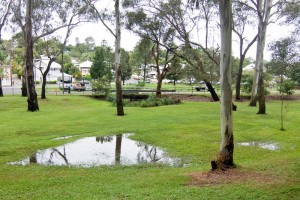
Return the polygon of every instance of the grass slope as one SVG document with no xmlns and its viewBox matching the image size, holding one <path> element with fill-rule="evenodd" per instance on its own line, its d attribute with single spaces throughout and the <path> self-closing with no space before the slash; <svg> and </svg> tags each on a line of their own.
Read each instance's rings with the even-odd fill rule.
<svg viewBox="0 0 300 200">
<path fill-rule="evenodd" d="M 236 143 L 256 141 L 267 142 L 277 142 L 281 149 L 274 151 L 260 148 L 235 145 L 234 159 L 239 171 L 247 172 L 255 172 L 267 177 L 272 177 L 271 181 L 246 180 L 213 185 L 195 186 L 189 186 L 190 173 L 203 172 L 210 170 L 210 162 L 217 153 L 220 141 L 219 121 L 219 102 L 188 102 L 178 105 L 148 108 L 126 107 L 125 111 L 126 115 L 122 117 L 115 116 L 116 108 L 112 107 L 110 103 L 80 96 L 48 96 L 48 100 L 39 100 L 40 111 L 32 113 L 26 111 L 26 99 L 19 97 L 4 97 L 0 98 L 0 199 L 295 199 L 300 197 L 300 128 L 300 101 L 291 101 L 285 119 L 285 127 L 288 131 L 280 131 L 279 117 L 280 105 L 279 101 L 267 102 L 267 115 L 256 115 L 257 109 L 249 107 L 247 102 L 237 103 L 238 111 L 234 113 L 234 134 Z M 28 166 L 10 166 L 5 163 L 19 160 L 33 153 L 37 150 L 57 146 L 83 137 L 119 134 L 131 132 L 136 134 L 131 138 L 164 148 L 172 155 L 187 159 L 190 164 L 185 167 L 174 167 L 151 165 L 82 168 L 32 165 Z M 51 140 L 58 137 L 71 135 L 75 136 L 66 140 Z"/>
</svg>

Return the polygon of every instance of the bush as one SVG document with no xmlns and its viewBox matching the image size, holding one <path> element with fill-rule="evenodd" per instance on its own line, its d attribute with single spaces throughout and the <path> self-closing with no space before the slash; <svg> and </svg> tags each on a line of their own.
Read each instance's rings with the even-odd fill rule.
<svg viewBox="0 0 300 200">
<path fill-rule="evenodd" d="M 92 87 L 95 92 L 97 95 L 101 94 L 105 94 L 104 95 L 107 99 L 110 93 L 110 81 L 106 78 L 105 77 L 103 78 L 97 79 L 93 81 L 92 82 Z"/>
<path fill-rule="evenodd" d="M 293 89 L 294 89 L 296 85 L 294 81 L 293 81 L 287 80 L 289 81 L 285 81 L 279 89 L 279 92 L 282 94 L 284 94 L 288 96 L 292 95 L 294 93 Z"/>
</svg>

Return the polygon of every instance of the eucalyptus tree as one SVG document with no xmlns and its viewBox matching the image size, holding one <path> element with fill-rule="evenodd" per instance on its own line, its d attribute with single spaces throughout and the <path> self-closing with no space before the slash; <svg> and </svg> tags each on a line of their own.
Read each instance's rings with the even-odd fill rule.
<svg viewBox="0 0 300 200">
<path fill-rule="evenodd" d="M 143 8 L 136 9 L 132 11 L 128 11 L 126 15 L 127 20 L 126 24 L 126 28 L 136 34 L 142 38 L 147 39 L 152 41 L 152 47 L 151 51 L 154 62 L 154 66 L 156 73 L 157 80 L 156 95 L 157 97 L 161 97 L 161 93 L 162 81 L 166 76 L 168 71 L 172 68 L 171 61 L 177 57 L 173 52 L 177 48 L 173 41 L 174 41 L 175 37 L 175 31 L 172 27 L 168 26 L 161 17 L 159 13 L 150 11 L 145 7 L 141 7 Z"/>
<path fill-rule="evenodd" d="M 235 98 L 237 101 L 241 100 L 240 92 L 241 88 L 241 83 L 243 68 L 244 63 L 246 56 L 247 53 L 250 47 L 256 42 L 257 38 L 257 33 L 250 37 L 250 41 L 246 36 L 245 32 L 247 32 L 247 26 L 252 26 L 252 27 L 256 25 L 255 22 L 253 15 L 255 14 L 253 11 L 243 4 L 242 4 L 237 1 L 233 5 L 233 32 L 237 35 L 239 44 L 239 65 L 236 78 L 236 83 L 235 85 L 236 89 Z M 249 35 L 249 33 L 246 34 Z"/>
<path fill-rule="evenodd" d="M 33 1 L 29 0 L 23 1 L 24 0 L 19 0 L 14 2 L 14 12 L 15 16 L 14 20 L 22 30 L 25 39 L 25 43 L 27 48 L 25 48 L 25 64 L 26 66 L 24 71 L 26 75 L 23 79 L 25 82 L 22 87 L 23 89 L 23 96 L 27 94 L 28 110 L 33 111 L 39 110 L 38 106 L 37 95 L 35 89 L 34 79 L 33 72 L 33 45 L 38 39 L 46 37 L 50 35 L 63 28 L 68 27 L 67 35 L 70 35 L 69 29 L 79 24 L 82 20 L 82 16 L 86 11 L 85 3 L 84 5 L 81 1 L 70 0 L 62 2 L 51 0 Z M 26 11 L 26 16 L 24 19 L 24 14 Z M 25 84 L 26 86 L 26 92 L 25 94 Z M 65 39 L 64 46 L 66 42 Z"/>
<path fill-rule="evenodd" d="M 198 12 L 196 16 L 190 9 L 190 5 L 185 2 L 181 0 L 171 0 L 165 1 L 161 0 L 157 1 L 152 0 L 136 1 L 132 0 L 128 0 L 124 2 L 126 6 L 130 5 L 133 7 L 137 5 L 140 8 L 144 8 L 144 10 L 150 13 L 156 13 L 164 23 L 166 28 L 167 26 L 173 33 L 174 42 L 177 48 L 168 48 L 172 53 L 186 61 L 190 65 L 195 67 L 205 75 L 204 80 L 211 93 L 212 97 L 215 101 L 219 101 L 219 98 L 211 84 L 207 79 L 208 79 L 210 73 L 203 62 L 203 56 L 194 49 L 200 48 L 205 55 L 207 57 L 217 66 L 219 65 L 218 48 L 208 48 L 206 44 L 204 45 L 198 42 L 195 42 L 192 36 L 192 32 L 196 32 L 195 28 L 200 18 Z M 204 18 L 208 20 L 211 18 L 210 13 L 213 13 L 214 10 L 210 8 L 207 8 L 207 14 Z M 214 5 L 209 2 L 202 7 Z M 206 40 L 208 42 L 208 34 L 205 34 Z M 167 46 L 163 43 L 161 43 L 162 46 Z M 208 26 L 208 22 L 206 20 L 206 26 Z M 207 67 L 211 69 L 213 68 Z"/>
<path fill-rule="evenodd" d="M 132 55 L 130 60 L 133 66 L 134 65 L 139 71 L 142 67 L 143 73 L 143 82 L 147 81 L 146 80 L 147 70 L 147 65 L 151 63 L 153 60 L 151 50 L 153 46 L 153 45 L 152 41 L 146 38 L 141 38 L 141 39 L 136 45 L 133 50 Z"/>
<path fill-rule="evenodd" d="M 285 84 L 286 86 L 285 82 L 287 82 L 284 77 L 288 77 L 289 76 L 289 72 L 293 66 L 297 65 L 299 61 L 299 55 L 295 39 L 291 37 L 287 37 L 289 38 L 280 39 L 282 40 L 272 42 L 269 46 L 269 48 L 272 52 L 271 56 L 272 58 L 270 62 L 267 67 L 268 71 L 274 75 L 275 76 L 279 76 L 279 91 L 281 95 L 281 126 L 280 130 L 286 130 L 284 129 L 283 120 L 283 111 L 284 107 L 283 103 L 284 99 L 283 96 L 285 92 L 288 96 L 292 94 L 291 89 L 293 88 L 285 89 Z"/>
<path fill-rule="evenodd" d="M 0 53 L 1 55 L 0 66 L 3 60 L 2 57 L 3 56 L 3 52 L 2 52 L 4 49 L 2 43 L 2 31 L 5 26 L 7 23 L 9 17 L 11 13 L 11 9 L 12 1 L 14 0 L 11 0 L 7 1 L 1 1 L 0 10 L 0 44 Z M 2 82 L 2 71 L 0 74 L 0 97 L 4 96 L 3 95 Z"/>
<path fill-rule="evenodd" d="M 118 116 L 123 116 L 124 114 L 123 101 L 122 91 L 121 64 L 120 66 L 121 58 L 121 20 L 120 5 L 120 1 L 118 0 L 113 0 L 115 1 L 114 8 L 114 14 L 110 15 L 109 15 L 107 10 L 101 10 L 97 8 L 97 2 L 99 2 L 99 0 L 84 0 L 83 2 L 87 5 L 92 9 L 91 16 L 94 19 L 101 22 L 112 35 L 114 36 L 115 40 L 115 57 L 114 61 L 115 73 L 116 97 L 117 113 Z M 113 18 L 114 20 L 115 30 L 113 30 L 109 24 L 112 20 Z"/>
<path fill-rule="evenodd" d="M 264 54 L 267 32 L 267 28 L 269 24 L 277 21 L 282 15 L 282 7 L 289 1 L 283 0 L 274 1 L 272 0 L 254 0 L 250 1 L 240 0 L 239 2 L 254 12 L 257 18 L 258 29 L 257 34 L 257 42 L 256 57 L 254 77 L 251 96 L 250 106 L 256 106 L 257 99 L 259 103 L 259 109 L 257 114 L 266 114 L 265 93 L 264 82 L 263 78 L 264 76 L 263 72 L 264 64 Z"/>
<path fill-rule="evenodd" d="M 126 80 L 130 79 L 133 70 L 130 64 L 130 61 L 131 57 L 130 53 L 126 51 L 126 50 L 122 48 L 121 51 L 122 56 L 121 59 L 120 63 L 121 67 L 121 78 L 124 86 Z"/>
<path fill-rule="evenodd" d="M 294 24 L 296 28 L 295 31 L 296 34 L 298 35 L 300 32 L 300 1 L 296 0 L 292 0 L 287 4 L 285 5 L 283 11 L 283 15 L 287 17 L 286 18 L 285 22 L 288 24 Z"/>
<path fill-rule="evenodd" d="M 221 42 L 220 61 L 221 87 L 221 137 L 222 137 L 219 154 L 216 160 L 211 162 L 212 166 L 212 169 L 225 168 L 234 166 L 233 159 L 234 145 L 233 130 L 232 107 L 232 88 L 231 90 L 232 80 L 231 54 L 232 46 L 232 4 L 231 0 L 219 0 L 219 10 L 220 22 Z M 191 0 L 190 2 L 194 4 L 199 5 L 199 0 Z"/>
<path fill-rule="evenodd" d="M 19 0 L 14 2 L 14 22 L 16 22 L 19 28 L 22 30 L 25 43 L 25 78 L 22 79 L 26 81 L 25 84 L 23 82 L 23 92 L 26 84 L 28 108 L 29 111 L 35 111 L 39 110 L 37 96 L 35 88 L 34 78 L 33 61 L 33 45 L 38 39 L 43 38 L 50 35 L 63 28 L 68 27 L 75 26 L 82 21 L 82 16 L 86 11 L 86 6 L 80 1 L 71 0 L 62 2 L 51 0 L 34 1 L 30 0 Z M 24 16 L 25 12 L 27 14 Z"/>
</svg>

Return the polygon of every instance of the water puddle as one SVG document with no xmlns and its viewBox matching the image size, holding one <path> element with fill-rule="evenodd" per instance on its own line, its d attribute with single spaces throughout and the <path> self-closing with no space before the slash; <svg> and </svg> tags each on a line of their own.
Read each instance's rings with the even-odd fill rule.
<svg viewBox="0 0 300 200">
<path fill-rule="evenodd" d="M 132 140 L 127 137 L 131 134 L 125 134 L 121 135 L 111 136 L 91 137 L 83 138 L 59 147 L 36 151 L 36 153 L 20 161 L 8 163 L 14 165 L 29 165 L 35 163 L 42 165 L 71 166 L 88 167 L 104 165 L 129 165 L 151 163 L 156 163 L 172 165 L 177 165 L 181 160 L 169 157 L 162 149 L 136 141 Z"/>
<path fill-rule="evenodd" d="M 246 142 L 238 143 L 238 145 L 245 146 L 256 146 L 264 149 L 271 150 L 278 150 L 279 148 L 279 147 L 278 143 L 266 142 L 259 142 L 256 141 L 252 142 Z"/>
<path fill-rule="evenodd" d="M 72 138 L 74 136 L 63 136 L 61 137 L 55 138 L 52 140 L 62 140 Z"/>
</svg>

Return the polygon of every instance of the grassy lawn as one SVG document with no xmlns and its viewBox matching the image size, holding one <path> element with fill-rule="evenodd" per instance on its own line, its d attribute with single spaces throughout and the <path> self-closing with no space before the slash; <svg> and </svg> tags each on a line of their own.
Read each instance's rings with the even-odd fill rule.
<svg viewBox="0 0 300 200">
<path fill-rule="evenodd" d="M 48 96 L 48 100 L 39 100 L 40 111 L 32 113 L 26 111 L 27 106 L 25 98 L 14 96 L 0 97 L 0 199 L 297 199 L 300 195 L 300 101 L 288 101 L 288 109 L 285 115 L 285 125 L 286 131 L 280 131 L 280 101 L 267 102 L 267 115 L 256 115 L 257 108 L 248 107 L 248 102 L 237 102 L 238 111 L 234 112 L 235 162 L 239 171 L 249 173 L 256 173 L 270 179 L 246 179 L 224 183 L 193 186 L 189 184 L 191 178 L 189 174 L 207 172 L 210 168 L 210 162 L 215 156 L 218 150 L 220 141 L 219 120 L 219 102 L 188 102 L 178 105 L 149 108 L 125 107 L 126 116 L 120 117 L 115 116 L 116 108 L 112 107 L 110 103 L 83 96 Z M 189 161 L 189 165 L 182 167 L 174 167 L 159 165 L 113 166 L 85 168 L 34 165 L 26 166 L 15 166 L 7 165 L 8 162 L 17 161 L 28 156 L 37 150 L 58 146 L 77 139 L 89 136 L 113 135 L 123 133 L 134 133 L 132 139 L 161 147 L 175 157 L 181 157 Z M 273 142 L 279 145 L 279 149 L 274 151 L 254 146 L 243 146 L 236 143 L 253 142 Z M 62 136 L 74 136 L 65 140 L 52 140 Z"/>
</svg>

